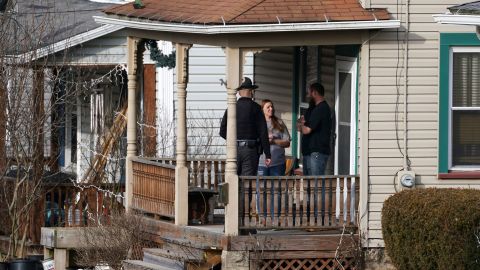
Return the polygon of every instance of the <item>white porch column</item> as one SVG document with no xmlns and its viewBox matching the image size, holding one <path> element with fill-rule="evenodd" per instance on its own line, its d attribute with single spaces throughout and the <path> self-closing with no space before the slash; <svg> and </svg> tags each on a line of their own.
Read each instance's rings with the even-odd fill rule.
<svg viewBox="0 0 480 270">
<path fill-rule="evenodd" d="M 242 54 L 239 48 L 226 47 L 227 73 L 227 108 L 228 112 L 227 125 L 227 145 L 225 177 L 226 181 L 228 184 L 228 203 L 225 207 L 225 235 L 238 235 L 239 207 L 238 203 L 239 195 L 239 184 L 237 172 L 237 149 L 236 140 L 237 134 L 236 111 L 236 93 L 235 89 L 240 83 L 242 60 Z"/>
<path fill-rule="evenodd" d="M 137 49 L 138 39 L 132 37 L 128 37 L 127 42 L 128 53 L 127 62 L 128 84 L 128 97 L 127 120 L 127 157 L 126 168 L 125 201 L 126 211 L 131 211 L 133 195 L 133 181 L 132 158 L 136 156 L 137 152 L 136 137 L 136 108 L 137 70 Z"/>
<path fill-rule="evenodd" d="M 184 44 L 178 43 L 176 46 L 176 65 L 177 87 L 178 110 L 177 127 L 176 156 L 175 181 L 175 225 L 188 225 L 188 184 L 187 151 L 186 109 L 186 89 L 188 82 L 188 52 L 191 46 L 190 44 Z"/>
</svg>

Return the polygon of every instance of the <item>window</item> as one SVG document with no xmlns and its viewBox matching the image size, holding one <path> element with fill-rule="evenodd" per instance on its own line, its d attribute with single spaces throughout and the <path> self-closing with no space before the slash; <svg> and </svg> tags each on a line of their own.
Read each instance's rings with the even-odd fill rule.
<svg viewBox="0 0 480 270">
<path fill-rule="evenodd" d="M 480 43 L 475 34 L 441 34 L 440 63 L 440 93 L 439 146 L 439 174 L 446 174 L 458 171 L 480 171 L 480 49 Z"/>
<path fill-rule="evenodd" d="M 450 89 L 451 101 L 450 118 L 451 123 L 450 140 L 450 151 L 451 155 L 450 159 L 451 169 L 460 168 L 458 169 L 480 168 L 480 68 L 480 48 L 456 47 L 451 47 L 451 61 L 451 85 Z"/>
</svg>

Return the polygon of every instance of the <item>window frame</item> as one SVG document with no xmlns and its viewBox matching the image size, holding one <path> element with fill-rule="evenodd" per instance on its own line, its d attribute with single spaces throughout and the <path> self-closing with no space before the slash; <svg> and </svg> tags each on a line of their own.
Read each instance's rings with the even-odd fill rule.
<svg viewBox="0 0 480 270">
<path fill-rule="evenodd" d="M 480 42 L 475 33 L 440 33 L 440 67 L 439 82 L 440 86 L 439 101 L 439 145 L 438 168 L 439 178 L 476 178 L 480 176 L 480 164 L 477 166 L 452 166 L 452 116 L 453 108 L 452 104 L 453 66 L 453 53 L 460 52 L 480 52 Z"/>
<path fill-rule="evenodd" d="M 453 111 L 480 111 L 480 107 L 453 107 L 453 61 L 454 53 L 480 53 L 480 47 L 464 46 L 450 46 L 449 59 L 449 135 L 449 156 L 448 154 L 449 161 L 449 171 L 480 171 L 480 164 L 476 165 L 460 165 L 454 166 L 452 160 L 453 146 L 452 137 Z"/>
</svg>

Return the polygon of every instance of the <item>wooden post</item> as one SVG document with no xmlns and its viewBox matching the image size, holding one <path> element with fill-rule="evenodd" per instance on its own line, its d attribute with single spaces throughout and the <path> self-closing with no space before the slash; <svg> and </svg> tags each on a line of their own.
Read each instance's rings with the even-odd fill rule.
<svg viewBox="0 0 480 270">
<path fill-rule="evenodd" d="M 68 249 L 64 248 L 55 248 L 54 251 L 54 260 L 55 270 L 66 270 L 66 269 L 69 265 L 69 254 Z"/>
<path fill-rule="evenodd" d="M 132 37 L 128 37 L 127 40 L 128 53 L 127 60 L 128 86 L 128 98 L 127 121 L 127 147 L 126 174 L 125 195 L 126 199 L 125 206 L 127 212 L 131 211 L 133 195 L 133 176 L 132 163 L 131 159 L 136 156 L 137 152 L 136 139 L 136 107 L 137 73 L 137 46 L 138 40 Z"/>
<path fill-rule="evenodd" d="M 175 225 L 188 225 L 188 186 L 189 184 L 187 162 L 187 141 L 186 118 L 186 89 L 188 82 L 188 52 L 191 46 L 190 44 L 186 44 L 176 43 L 176 64 L 177 86 L 178 111 L 177 128 L 176 164 L 175 173 Z"/>
<path fill-rule="evenodd" d="M 155 65 L 151 64 L 145 64 L 143 67 L 143 105 L 144 109 L 143 116 L 143 121 L 146 125 L 143 129 L 144 138 L 143 138 L 144 151 L 144 155 L 148 157 L 155 157 L 156 153 L 156 135 L 157 133 L 155 128 L 156 122 L 156 95 L 156 69 Z"/>
<path fill-rule="evenodd" d="M 227 73 L 227 108 L 228 112 L 227 125 L 227 142 L 226 165 L 225 174 L 228 185 L 228 203 L 225 207 L 225 235 L 238 235 L 238 221 L 239 217 L 238 192 L 238 186 L 239 184 L 237 172 L 237 148 L 236 141 L 237 137 L 236 108 L 236 93 L 235 89 L 240 83 L 242 59 L 242 55 L 239 48 L 226 47 Z"/>
</svg>

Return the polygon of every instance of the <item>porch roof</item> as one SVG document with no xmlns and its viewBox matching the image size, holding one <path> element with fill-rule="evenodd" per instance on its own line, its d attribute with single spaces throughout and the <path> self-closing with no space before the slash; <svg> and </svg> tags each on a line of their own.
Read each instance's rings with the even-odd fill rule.
<svg viewBox="0 0 480 270">
<path fill-rule="evenodd" d="M 163 0 L 144 0 L 144 8 L 136 10 L 132 4 L 126 4 L 105 9 L 106 14 L 175 23 L 186 23 L 206 25 L 276 23 L 289 23 L 331 21 L 353 21 L 388 20 L 390 17 L 386 9 L 375 9 L 367 10 L 363 8 L 357 0 L 296 0 L 292 1 L 278 0 L 225 0 L 221 1 L 213 0 L 183 0 L 179 1 Z"/>
<path fill-rule="evenodd" d="M 395 28 L 399 27 L 399 22 L 395 20 L 390 20 L 390 16 L 386 9 L 364 9 L 357 0 L 241 0 L 181 0 L 177 1 L 165 0 L 143 0 L 144 7 L 136 10 L 132 3 L 122 5 L 105 9 L 106 17 L 97 17 L 96 21 L 101 23 L 122 25 L 131 28 L 158 31 L 177 32 L 201 34 L 209 34 L 279 32 L 328 30 L 361 29 Z"/>
</svg>

